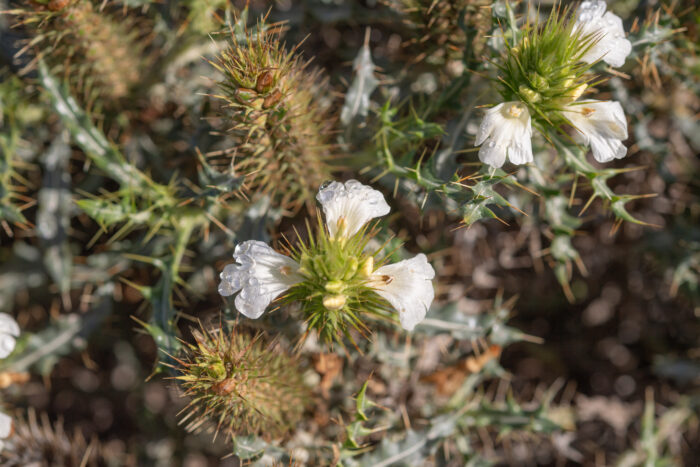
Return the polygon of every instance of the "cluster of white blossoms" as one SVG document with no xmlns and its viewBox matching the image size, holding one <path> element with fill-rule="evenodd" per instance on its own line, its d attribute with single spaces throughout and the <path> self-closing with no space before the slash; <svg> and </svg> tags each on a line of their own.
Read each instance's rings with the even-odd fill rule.
<svg viewBox="0 0 700 467">
<path fill-rule="evenodd" d="M 13 317 L 5 313 L 0 313 L 0 359 L 4 359 L 10 355 L 14 349 L 16 344 L 16 339 L 20 334 L 20 329 Z M 0 451 L 3 447 L 3 440 L 7 439 L 12 433 L 12 418 L 3 412 L 0 412 Z"/>
<path fill-rule="evenodd" d="M 275 251 L 268 245 L 260 241 L 250 240 L 237 245 L 233 256 L 236 263 L 227 265 L 220 276 L 219 292 L 223 297 L 238 293 L 234 301 L 236 309 L 248 318 L 258 319 L 274 299 L 289 289 L 316 278 L 311 276 L 299 262 Z M 357 273 L 362 279 L 364 287 L 368 287 L 397 310 L 402 327 L 411 331 L 425 316 L 434 298 L 434 292 L 432 282 L 435 272 L 423 253 L 412 258 L 392 264 L 374 268 L 373 257 L 369 256 L 361 264 Z M 327 234 L 331 242 L 339 242 L 341 246 L 351 237 L 359 233 L 369 221 L 387 214 L 390 209 L 381 193 L 355 180 L 350 180 L 344 183 L 332 182 L 320 188 L 317 198 L 323 210 Z M 338 294 L 325 297 L 322 305 L 329 310 L 341 310 L 345 303 L 345 296 Z M 329 277 L 325 286 L 326 290 L 343 288 Z"/>
<path fill-rule="evenodd" d="M 561 109 L 561 114 L 574 128 L 576 137 L 579 142 L 591 147 L 594 158 L 602 163 L 625 157 L 627 150 L 622 141 L 628 138 L 627 122 L 621 105 L 617 102 L 579 99 L 586 88 L 585 84 L 578 87 Z M 475 146 L 480 146 L 479 157 L 482 162 L 499 169 L 507 159 L 514 164 L 525 164 L 533 161 L 531 141 L 532 132 L 531 115 L 526 104 L 518 100 L 499 104 L 487 110 L 476 137 Z M 622 66 L 633 48 L 626 38 L 621 19 L 611 12 L 606 12 L 606 2 L 599 0 L 582 2 L 575 14 L 576 21 L 572 29 L 572 36 L 589 39 L 579 60 L 591 64 L 601 60 L 614 67 Z"/>
</svg>

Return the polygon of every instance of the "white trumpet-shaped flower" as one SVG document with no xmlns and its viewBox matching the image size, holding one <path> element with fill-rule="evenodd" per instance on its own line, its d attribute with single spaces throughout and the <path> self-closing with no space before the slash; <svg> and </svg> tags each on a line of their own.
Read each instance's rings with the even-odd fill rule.
<svg viewBox="0 0 700 467">
<path fill-rule="evenodd" d="M 498 168 L 502 167 L 507 157 L 513 164 L 525 164 L 533 161 L 533 156 L 531 142 L 532 131 L 530 114 L 526 106 L 520 102 L 512 101 L 499 104 L 487 110 L 478 130 L 475 146 L 481 145 L 479 152 L 479 160 L 493 167 Z"/>
<path fill-rule="evenodd" d="M 299 264 L 292 259 L 275 251 L 269 246 L 263 242 L 250 240 L 236 246 L 233 257 L 238 264 L 228 264 L 220 275 L 221 279 L 218 290 L 222 296 L 229 296 L 239 292 L 235 300 L 236 309 L 241 313 L 249 318 L 256 319 L 260 317 L 271 302 L 279 295 L 304 279 L 299 273 Z"/>
<path fill-rule="evenodd" d="M 399 312 L 399 316 L 402 327 L 407 330 L 413 330 L 416 325 L 423 320 L 434 298 L 434 292 L 432 281 L 436 273 L 423 253 L 410 259 L 401 261 L 397 263 L 383 266 L 374 271 L 372 285 L 378 295 L 385 299 Z"/>
<path fill-rule="evenodd" d="M 20 329 L 13 317 L 5 313 L 0 313 L 0 358 L 6 358 L 11 354 L 15 347 L 16 343 L 16 339 L 20 334 Z"/>
<path fill-rule="evenodd" d="M 584 36 L 591 36 L 593 41 L 588 49 L 581 58 L 584 62 L 593 63 L 601 59 L 613 67 L 619 67 L 623 65 L 632 48 L 630 41 L 626 39 L 621 18 L 611 12 L 606 12 L 606 1 L 583 1 L 576 12 L 576 21 L 573 31 Z"/>
<path fill-rule="evenodd" d="M 325 217 L 327 227 L 331 237 L 349 237 L 355 234 L 368 222 L 374 218 L 386 215 L 391 209 L 380 192 L 362 184 L 356 180 L 349 180 L 343 184 L 334 181 L 320 188 L 316 198 L 322 206 Z"/>
<path fill-rule="evenodd" d="M 568 119 L 575 128 L 578 138 L 584 143 L 591 146 L 594 158 L 602 163 L 625 157 L 627 150 L 622 141 L 628 138 L 627 123 L 623 109 L 619 102 L 589 100 L 584 102 L 571 104 L 563 111 L 563 115 Z"/>
</svg>

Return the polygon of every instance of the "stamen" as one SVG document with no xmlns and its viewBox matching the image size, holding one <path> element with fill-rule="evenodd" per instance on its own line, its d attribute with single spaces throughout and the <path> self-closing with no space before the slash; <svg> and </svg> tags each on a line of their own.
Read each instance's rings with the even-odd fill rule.
<svg viewBox="0 0 700 467">
<path fill-rule="evenodd" d="M 516 104 L 512 104 L 507 111 L 508 115 L 514 118 L 515 118 L 519 117 L 522 113 L 523 111 L 522 107 Z"/>
<path fill-rule="evenodd" d="M 582 113 L 584 117 L 590 117 L 595 111 L 595 109 L 586 107 L 585 106 L 582 110 Z"/>
</svg>

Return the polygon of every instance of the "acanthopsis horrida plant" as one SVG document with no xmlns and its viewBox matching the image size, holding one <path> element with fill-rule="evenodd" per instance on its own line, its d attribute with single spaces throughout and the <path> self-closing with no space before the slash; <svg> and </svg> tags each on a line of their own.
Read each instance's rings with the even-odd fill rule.
<svg viewBox="0 0 700 467">
<path fill-rule="evenodd" d="M 565 133 L 565 128 L 572 127 L 576 138 L 591 147 L 594 157 L 601 163 L 626 156 L 626 148 L 621 142 L 627 138 L 627 123 L 622 107 L 618 102 L 593 100 L 581 97 L 601 80 L 589 72 L 591 67 L 602 60 L 614 66 L 622 66 L 631 50 L 631 44 L 625 37 L 620 18 L 609 12 L 605 13 L 605 1 L 583 2 L 574 13 L 568 8 L 555 7 L 545 22 L 529 21 L 510 39 L 502 32 L 505 44 L 502 59 L 493 62 L 499 73 L 495 81 L 504 102 L 488 109 L 477 134 L 476 145 L 481 145 L 479 156 L 482 162 L 498 169 L 508 160 L 516 165 L 533 162 L 531 139 L 533 125 L 549 140 Z"/>
<path fill-rule="evenodd" d="M 118 453 L 108 452 L 100 442 L 95 438 L 89 440 L 78 430 L 70 432 L 64 428 L 62 421 L 52 422 L 46 414 L 37 415 L 31 408 L 26 414 L 15 418 L 12 425 L 12 433 L 6 438 L 2 440 L 2 449 L 0 453 L 0 464 L 6 467 L 17 467 L 59 465 L 63 467 L 93 467 L 116 464 L 122 465 L 125 460 L 118 457 Z"/>
<path fill-rule="evenodd" d="M 402 14 L 405 24 L 415 32 L 415 36 L 406 41 L 407 48 L 413 55 L 412 62 L 424 61 L 433 65 L 442 66 L 452 61 L 461 61 L 467 52 L 473 56 L 480 56 L 492 23 L 490 7 L 491 2 L 487 0 L 449 0 L 445 1 L 423 0 L 384 0 L 388 5 Z"/>
<path fill-rule="evenodd" d="M 107 3 L 89 0 L 23 0 L 17 2 L 19 7 L 9 11 L 16 17 L 16 26 L 24 28 L 30 36 L 26 45 L 19 53 L 26 53 L 30 49 L 35 55 L 35 59 L 30 61 L 29 68 L 39 59 L 44 60 L 50 67 L 52 74 L 61 77 L 69 86 L 72 94 L 78 98 L 86 109 L 94 114 L 105 108 L 117 108 L 119 100 L 127 96 L 141 80 L 144 66 L 144 34 L 135 19 L 124 15 L 123 8 L 115 9 Z"/>
<path fill-rule="evenodd" d="M 191 401 L 182 412 L 181 421 L 188 431 L 197 432 L 206 431 L 213 432 L 215 437 L 220 433 L 230 438 L 235 435 L 257 435 L 268 439 L 282 436 L 289 432 L 300 419 L 308 402 L 310 393 L 303 383 L 299 362 L 276 343 L 266 342 L 260 334 L 252 335 L 234 328 L 228 329 L 224 326 L 211 330 L 194 330 L 195 343 L 184 345 L 181 355 L 175 357 L 173 366 L 180 374 L 176 378 Z"/>
<path fill-rule="evenodd" d="M 234 303 L 237 310 L 245 316 L 254 319 L 260 318 L 273 300 L 280 295 L 282 304 L 299 303 L 308 332 L 314 332 L 330 348 L 336 341 L 342 345 L 344 336 L 355 344 L 351 331 L 355 330 L 366 337 L 371 333 L 370 319 L 398 321 L 404 329 L 411 331 L 425 316 L 434 298 L 433 279 L 436 273 L 423 253 L 394 264 L 386 264 L 389 258 L 382 256 L 383 248 L 372 249 L 368 245 L 378 230 L 367 226 L 374 219 L 385 215 L 391 210 L 380 192 L 353 179 L 344 183 L 332 182 L 320 186 L 317 198 L 324 212 L 325 225 L 319 214 L 316 232 L 309 229 L 309 239 L 288 247 L 288 255 L 280 254 L 263 242 L 250 240 L 237 245 L 233 255 L 236 262 L 225 267 L 220 276 L 219 293 L 224 296 L 236 295 Z"/>
<path fill-rule="evenodd" d="M 296 49 L 286 50 L 280 38 L 281 29 L 261 21 L 254 30 L 247 31 L 243 41 L 233 33 L 230 46 L 219 55 L 217 61 L 212 63 L 225 77 L 219 84 L 223 94 L 216 97 L 223 100 L 222 117 L 232 143 L 223 160 L 217 160 L 219 164 L 227 164 L 233 174 L 246 176 L 245 185 L 248 190 L 271 196 L 277 206 L 294 212 L 304 205 L 311 206 L 315 188 L 329 177 L 330 169 L 328 165 L 331 149 L 329 136 L 333 121 L 329 113 L 329 97 L 327 85 L 318 72 L 309 70 Z"/>
</svg>

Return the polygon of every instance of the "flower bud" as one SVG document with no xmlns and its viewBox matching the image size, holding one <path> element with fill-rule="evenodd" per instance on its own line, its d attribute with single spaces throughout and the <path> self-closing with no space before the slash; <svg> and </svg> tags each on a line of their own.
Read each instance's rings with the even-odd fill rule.
<svg viewBox="0 0 700 467">
<path fill-rule="evenodd" d="M 236 90 L 235 95 L 236 99 L 242 104 L 248 104 L 256 98 L 258 94 L 254 90 L 246 88 L 240 88 Z"/>
<path fill-rule="evenodd" d="M 281 92 L 279 90 L 275 90 L 275 91 L 265 98 L 262 105 L 264 109 L 267 109 L 274 106 L 275 105 L 281 100 L 282 96 Z"/>
<path fill-rule="evenodd" d="M 212 363 L 208 368 L 207 372 L 210 377 L 214 379 L 222 379 L 226 377 L 226 369 L 224 363 L 220 360 L 219 360 Z"/>
<path fill-rule="evenodd" d="M 352 257 L 348 262 L 347 268 L 345 273 L 343 277 L 344 280 L 349 280 L 353 278 L 357 273 L 358 269 L 358 260 L 356 257 Z"/>
<path fill-rule="evenodd" d="M 343 292 L 346 288 L 345 284 L 341 281 L 330 281 L 326 283 L 324 288 L 329 292 L 337 294 Z"/>
<path fill-rule="evenodd" d="M 372 275 L 374 268 L 374 256 L 370 256 L 366 258 L 366 259 L 362 264 L 360 269 L 360 273 L 362 277 L 368 278 Z"/>
<path fill-rule="evenodd" d="M 525 85 L 520 85 L 519 89 L 519 93 L 524 99 L 526 101 L 530 103 L 538 103 L 541 99 L 541 95 L 529 87 Z"/>
<path fill-rule="evenodd" d="M 331 310 L 338 310 L 344 307 L 347 301 L 346 295 L 328 295 L 323 297 L 323 305 L 326 309 Z"/>
<path fill-rule="evenodd" d="M 535 72 L 530 75 L 530 81 L 536 90 L 540 92 L 546 91 L 549 87 L 549 83 L 548 83 L 547 79 L 540 75 L 539 73 Z"/>
<path fill-rule="evenodd" d="M 270 71 L 265 71 L 258 76 L 256 82 L 256 92 L 262 93 L 266 92 L 273 86 L 274 82 L 274 74 Z"/>
</svg>

